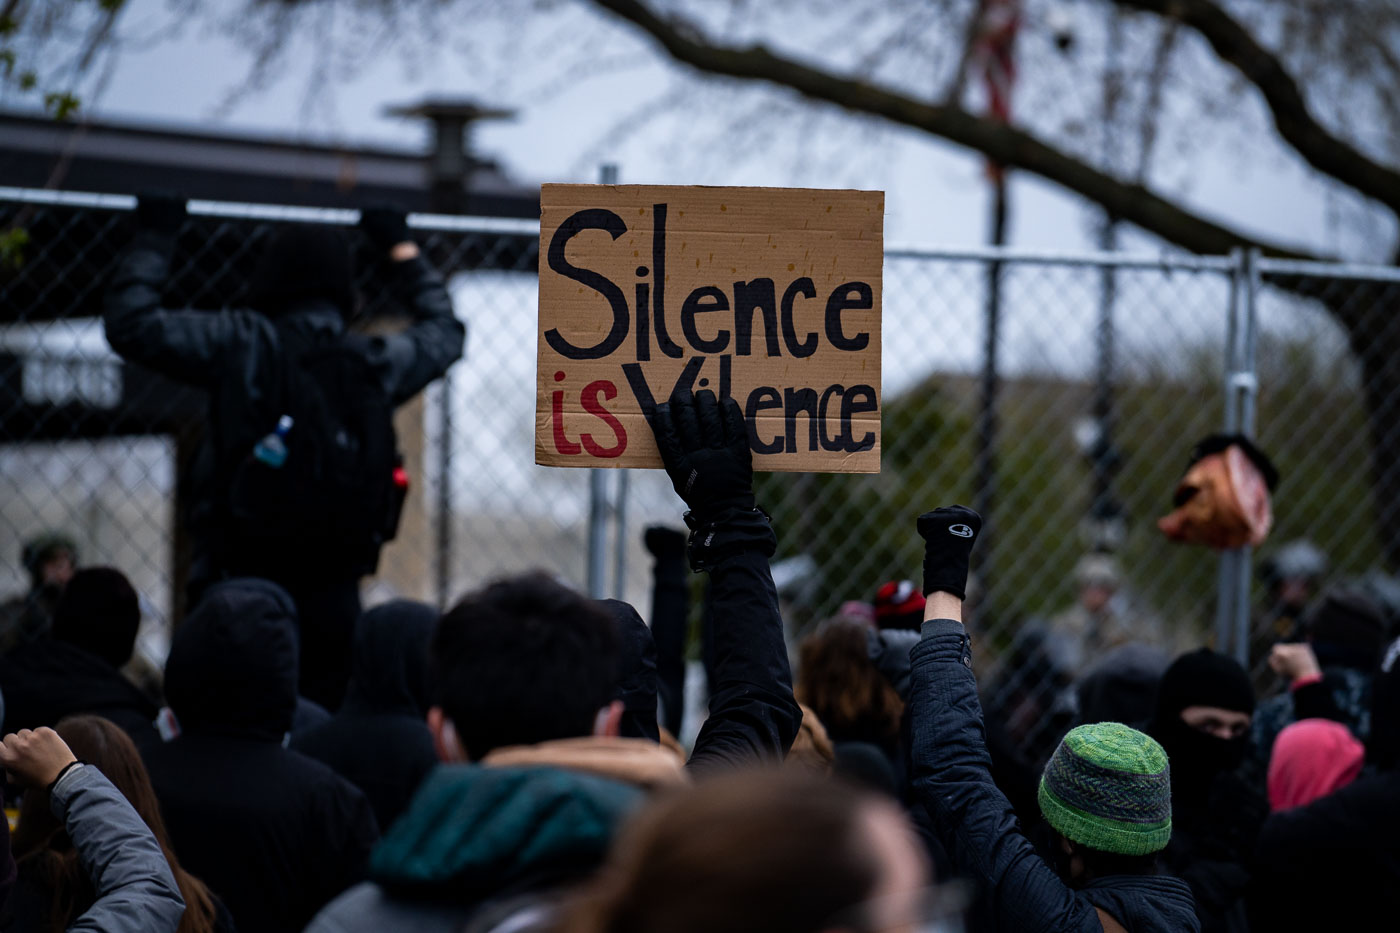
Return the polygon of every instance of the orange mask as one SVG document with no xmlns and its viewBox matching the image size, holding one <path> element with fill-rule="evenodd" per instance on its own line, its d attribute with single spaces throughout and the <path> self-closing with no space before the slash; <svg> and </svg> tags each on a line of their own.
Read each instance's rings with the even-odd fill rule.
<svg viewBox="0 0 1400 933">
<path fill-rule="evenodd" d="M 1248 545 L 1257 546 L 1265 540 L 1272 523 L 1269 483 L 1261 470 L 1237 443 L 1205 456 L 1191 466 L 1177 487 L 1173 500 L 1176 509 L 1158 521 L 1159 528 L 1173 541 L 1205 545 L 1218 549 L 1232 549 Z"/>
</svg>

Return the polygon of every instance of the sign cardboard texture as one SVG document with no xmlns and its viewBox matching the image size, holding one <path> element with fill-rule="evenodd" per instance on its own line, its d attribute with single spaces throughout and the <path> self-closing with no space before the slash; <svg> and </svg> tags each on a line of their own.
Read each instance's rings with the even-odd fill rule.
<svg viewBox="0 0 1400 933">
<path fill-rule="evenodd" d="M 675 388 L 708 389 L 737 400 L 746 417 L 756 470 L 878 473 L 880 464 L 881 317 L 884 196 L 882 192 L 836 190 L 578 185 L 545 185 L 542 189 L 536 430 L 536 462 L 565 467 L 661 467 L 661 461 L 643 411 L 668 399 Z"/>
</svg>

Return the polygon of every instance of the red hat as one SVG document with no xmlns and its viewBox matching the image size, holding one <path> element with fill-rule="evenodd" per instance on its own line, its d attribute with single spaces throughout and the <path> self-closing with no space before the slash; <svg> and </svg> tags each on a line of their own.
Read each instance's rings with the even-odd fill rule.
<svg viewBox="0 0 1400 933">
<path fill-rule="evenodd" d="M 926 603 L 925 598 L 916 584 L 908 580 L 886 582 L 878 590 L 874 601 L 876 622 L 882 627 L 887 627 L 887 623 L 898 617 L 917 616 L 921 621 Z"/>
</svg>

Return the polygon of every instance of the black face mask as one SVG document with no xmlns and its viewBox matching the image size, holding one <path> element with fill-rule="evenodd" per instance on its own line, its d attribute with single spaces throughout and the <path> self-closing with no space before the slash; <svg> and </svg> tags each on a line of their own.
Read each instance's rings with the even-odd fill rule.
<svg viewBox="0 0 1400 933">
<path fill-rule="evenodd" d="M 1233 771 L 1241 765 L 1249 748 L 1250 738 L 1248 733 L 1228 740 L 1197 730 L 1175 716 L 1167 722 L 1158 724 L 1158 738 L 1168 755 L 1173 795 L 1184 794 L 1190 796 L 1205 794 L 1214 779 L 1221 774 Z"/>
</svg>

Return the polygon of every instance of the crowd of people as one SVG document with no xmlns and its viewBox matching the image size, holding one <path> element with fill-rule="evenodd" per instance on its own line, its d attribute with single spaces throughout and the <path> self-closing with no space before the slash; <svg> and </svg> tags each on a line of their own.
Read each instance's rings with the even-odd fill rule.
<svg viewBox="0 0 1400 933">
<path fill-rule="evenodd" d="M 141 616 L 137 595 L 118 569 L 81 566 L 73 542 L 50 536 L 24 553 L 35 587 L 0 620 L 6 798 L 19 812 L 0 859 L 0 930 L 545 933 L 1040 931 L 1233 932 L 1365 927 L 1393 913 L 1400 867 L 1400 643 L 1388 617 L 1363 589 L 1337 588 L 1307 600 L 1267 658 L 1282 689 L 1271 692 L 1234 659 L 1203 646 L 1171 658 L 1108 614 L 1117 575 L 1101 560 L 1080 567 L 1081 605 L 1060 621 L 1077 631 L 1084 656 L 1057 663 L 1040 632 L 1004 649 L 1000 671 L 979 690 L 977 657 L 990 647 L 964 607 L 981 516 L 957 505 L 908 516 L 925 552 L 921 581 L 872 586 L 872 603 L 850 603 L 795 645 L 795 679 L 770 566 L 780 534 L 755 499 L 748 430 L 737 404 L 707 391 L 674 395 L 647 415 L 689 530 L 648 529 L 655 581 L 648 620 L 623 601 L 592 599 L 547 574 L 520 573 L 468 593 L 446 612 L 403 600 L 361 611 L 357 586 L 395 527 L 378 512 L 337 519 L 338 561 L 286 559 L 312 536 L 251 500 L 272 495 L 283 510 L 365 500 L 391 510 L 398 469 L 375 424 L 460 356 L 463 334 L 443 287 L 392 210 L 366 211 L 364 223 L 411 318 L 399 333 L 362 339 L 346 331 L 355 306 L 346 242 L 326 228 L 287 228 L 270 245 L 246 310 L 215 313 L 161 310 L 159 292 L 184 209 L 175 198 L 142 198 L 140 228 L 108 295 L 107 334 L 117 352 L 210 390 L 210 436 L 197 468 L 205 494 L 190 521 L 199 548 L 188 612 L 175 631 L 158 689 L 136 684 L 128 669 Z M 362 474 L 306 489 L 305 439 L 342 420 L 330 437 Z M 690 748 L 681 745 L 689 644 L 699 640 L 708 712 Z M 363 379 L 376 399 L 342 412 L 313 378 Z M 706 576 L 697 640 L 691 631 L 690 571 Z"/>
</svg>

